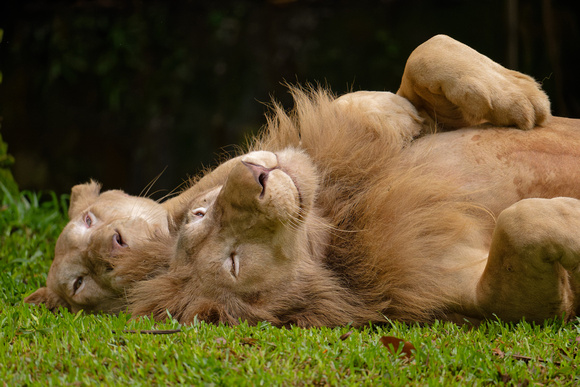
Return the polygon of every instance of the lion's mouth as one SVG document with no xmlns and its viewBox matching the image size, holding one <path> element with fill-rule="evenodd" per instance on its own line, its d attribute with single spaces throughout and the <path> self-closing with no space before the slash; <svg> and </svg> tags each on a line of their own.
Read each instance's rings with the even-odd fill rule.
<svg viewBox="0 0 580 387">
<path fill-rule="evenodd" d="M 283 172 L 290 178 L 293 184 L 296 189 L 298 196 L 298 203 L 300 210 L 301 214 L 303 212 L 304 208 L 303 202 L 303 198 L 301 193 L 300 186 L 297 182 L 297 180 L 295 176 L 287 169 L 282 166 L 279 159 L 278 154 L 275 154 L 277 162 L 277 168 L 281 170 Z"/>
<path fill-rule="evenodd" d="M 296 178 L 289 171 L 284 168 L 280 166 L 278 166 L 278 170 L 279 169 L 287 175 L 291 180 L 293 184 L 296 189 L 298 197 L 298 204 L 301 211 L 304 209 L 303 203 L 303 199 L 300 188 L 299 184 L 297 182 Z"/>
</svg>

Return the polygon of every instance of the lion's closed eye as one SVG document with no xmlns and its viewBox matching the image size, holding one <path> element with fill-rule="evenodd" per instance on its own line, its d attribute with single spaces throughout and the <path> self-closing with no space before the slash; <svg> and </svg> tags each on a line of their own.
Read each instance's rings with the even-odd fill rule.
<svg viewBox="0 0 580 387">
<path fill-rule="evenodd" d="M 231 263 L 231 274 L 236 278 L 238 277 L 239 273 L 239 259 L 238 255 L 234 252 L 235 253 L 232 253 L 230 257 Z"/>
<path fill-rule="evenodd" d="M 76 278 L 73 283 L 73 295 L 77 294 L 80 290 L 82 290 L 84 283 L 84 278 L 81 276 L 80 276 Z"/>
</svg>

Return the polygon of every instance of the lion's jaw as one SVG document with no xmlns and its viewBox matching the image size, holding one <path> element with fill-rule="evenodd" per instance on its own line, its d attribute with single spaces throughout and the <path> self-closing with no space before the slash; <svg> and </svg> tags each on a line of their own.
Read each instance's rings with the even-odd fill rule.
<svg viewBox="0 0 580 387">
<path fill-rule="evenodd" d="M 148 236 L 168 231 L 167 216 L 161 205 L 149 199 L 130 196 L 120 191 L 109 191 L 101 194 L 87 207 L 71 213 L 71 219 L 57 240 L 55 251 L 55 257 L 48 274 L 46 292 L 51 292 L 60 305 L 74 312 L 82 309 L 88 312 L 116 313 L 126 307 L 125 291 L 128 284 L 115 271 L 118 256 L 126 249 L 144 242 Z"/>
</svg>

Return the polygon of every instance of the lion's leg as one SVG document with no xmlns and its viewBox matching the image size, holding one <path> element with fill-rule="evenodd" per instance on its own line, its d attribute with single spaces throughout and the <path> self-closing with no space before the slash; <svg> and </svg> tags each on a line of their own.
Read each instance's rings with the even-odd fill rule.
<svg viewBox="0 0 580 387">
<path fill-rule="evenodd" d="M 500 126 L 516 126 L 522 129 L 528 129 L 540 124 L 550 117 L 550 104 L 546 95 L 535 80 L 524 74 L 507 69 L 467 46 L 445 35 L 437 35 L 421 45 L 412 52 L 406 65 L 398 94 L 408 99 L 422 112 L 444 129 L 453 129 L 488 122 Z"/>
<path fill-rule="evenodd" d="M 407 144 L 414 138 L 422 133 L 424 125 L 424 120 L 418 113 L 415 107 L 406 99 L 390 92 L 366 91 L 358 91 L 343 95 L 334 101 L 334 107 L 342 114 L 346 114 L 352 117 L 357 117 L 360 123 L 369 129 L 389 135 L 392 143 L 400 143 L 402 147 Z"/>
<path fill-rule="evenodd" d="M 520 201 L 502 212 L 498 218 L 491 245 L 487 265 L 477 287 L 477 305 L 485 317 L 497 316 L 506 320 L 517 320 L 523 317 L 530 321 L 541 321 L 547 318 L 573 313 L 575 298 L 571 284 L 580 281 L 580 201 L 572 198 L 555 198 L 553 199 L 528 199 Z"/>
</svg>

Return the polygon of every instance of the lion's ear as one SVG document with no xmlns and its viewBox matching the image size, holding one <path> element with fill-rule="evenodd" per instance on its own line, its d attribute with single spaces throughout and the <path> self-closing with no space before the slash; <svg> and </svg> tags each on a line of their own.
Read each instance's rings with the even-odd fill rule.
<svg viewBox="0 0 580 387">
<path fill-rule="evenodd" d="M 66 308 L 70 310 L 70 305 L 63 299 L 53 291 L 46 287 L 40 288 L 24 299 L 24 302 L 36 305 L 45 304 L 46 308 L 52 311 L 56 311 L 59 306 Z"/>
<path fill-rule="evenodd" d="M 169 213 L 167 217 L 169 231 L 170 235 L 175 236 L 176 236 L 182 225 L 184 221 L 187 209 L 182 211 L 173 213 Z"/>
<path fill-rule="evenodd" d="M 78 215 L 82 210 L 86 208 L 95 201 L 98 197 L 101 189 L 101 185 L 93 180 L 88 183 L 82 184 L 77 185 L 72 188 L 70 201 L 69 212 L 69 219 L 72 219 Z"/>
</svg>

